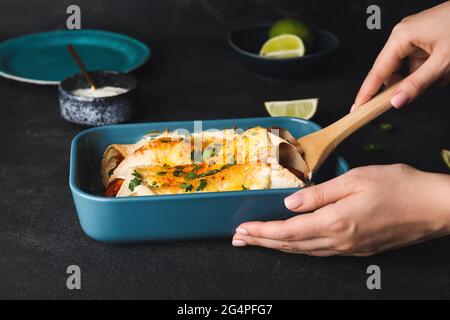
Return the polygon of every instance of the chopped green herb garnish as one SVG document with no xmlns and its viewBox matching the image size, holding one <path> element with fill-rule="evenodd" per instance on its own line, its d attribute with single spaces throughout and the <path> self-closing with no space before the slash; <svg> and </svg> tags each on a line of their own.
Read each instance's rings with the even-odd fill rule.
<svg viewBox="0 0 450 320">
<path fill-rule="evenodd" d="M 246 188 L 242 183 L 242 190 L 248 190 L 248 188 Z"/>
<path fill-rule="evenodd" d="M 179 170 L 180 170 L 184 169 L 185 166 L 179 165 L 175 166 L 175 168 Z"/>
<path fill-rule="evenodd" d="M 189 172 L 185 175 L 185 179 L 188 180 L 192 180 L 198 177 L 198 175 L 194 172 Z"/>
<path fill-rule="evenodd" d="M 134 179 L 130 180 L 129 187 L 130 191 L 132 191 L 133 192 L 135 188 L 141 184 L 141 180 L 140 180 L 136 178 L 132 178 Z"/>
<path fill-rule="evenodd" d="M 158 174 L 156 175 L 162 176 L 167 174 L 167 172 L 165 171 L 160 171 L 156 173 Z"/>
<path fill-rule="evenodd" d="M 215 174 L 221 171 L 217 169 L 214 169 L 200 175 L 198 175 L 202 177 L 214 175 Z"/>
<path fill-rule="evenodd" d="M 201 166 L 197 164 L 193 167 L 192 172 L 199 171 L 197 170 L 201 169 L 202 166 Z"/>
<path fill-rule="evenodd" d="M 164 163 L 163 166 L 165 168 L 169 168 L 170 166 L 168 164 Z"/>
<path fill-rule="evenodd" d="M 177 170 L 173 172 L 173 175 L 176 177 L 178 177 L 182 175 L 183 173 L 183 171 L 181 170 Z"/>
<path fill-rule="evenodd" d="M 185 191 L 185 192 L 189 192 L 192 191 L 193 187 L 193 185 L 191 184 L 186 183 L 182 183 L 181 185 L 180 183 L 180 187 L 186 190 Z"/>
<path fill-rule="evenodd" d="M 364 151 L 371 153 L 377 153 L 382 151 L 383 149 L 382 145 L 370 143 L 369 144 L 365 144 L 363 147 Z"/>
<path fill-rule="evenodd" d="M 141 180 L 142 180 L 143 177 L 142 176 L 139 172 L 135 171 L 132 173 L 133 176 Z"/>
<path fill-rule="evenodd" d="M 153 181 L 150 186 L 151 189 L 157 189 L 160 187 L 158 186 L 156 181 Z"/>
<path fill-rule="evenodd" d="M 201 179 L 200 182 L 200 183 L 196 190 L 198 191 L 202 191 L 206 186 L 207 185 L 207 181 L 205 179 Z"/>
<path fill-rule="evenodd" d="M 379 125 L 379 129 L 384 133 L 390 133 L 392 132 L 394 128 L 392 124 L 390 123 L 382 123 Z"/>
<path fill-rule="evenodd" d="M 136 178 L 134 178 L 131 180 L 130 181 L 129 186 L 128 186 L 130 190 L 131 191 L 133 192 L 135 188 L 141 184 L 143 178 L 141 174 L 136 171 L 135 171 L 131 174 Z"/>
<path fill-rule="evenodd" d="M 220 169 L 221 170 L 227 169 L 228 168 L 234 165 L 232 164 L 227 164 L 223 165 Z"/>
</svg>

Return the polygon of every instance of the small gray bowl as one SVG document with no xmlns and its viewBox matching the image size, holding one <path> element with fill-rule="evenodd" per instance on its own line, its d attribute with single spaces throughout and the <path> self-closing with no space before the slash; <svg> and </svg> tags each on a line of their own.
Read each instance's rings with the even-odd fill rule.
<svg viewBox="0 0 450 320">
<path fill-rule="evenodd" d="M 77 89 L 90 88 L 82 74 L 77 74 L 66 79 L 61 82 L 58 89 L 59 97 L 60 114 L 67 121 L 78 124 L 88 126 L 98 126 L 121 123 L 129 120 L 133 117 L 139 94 L 138 79 L 132 75 L 111 71 L 94 71 L 89 73 L 97 87 L 101 88 L 107 86 L 118 87 L 127 89 L 127 91 L 117 95 L 105 97 L 89 97 L 76 95 L 72 92 Z"/>
</svg>

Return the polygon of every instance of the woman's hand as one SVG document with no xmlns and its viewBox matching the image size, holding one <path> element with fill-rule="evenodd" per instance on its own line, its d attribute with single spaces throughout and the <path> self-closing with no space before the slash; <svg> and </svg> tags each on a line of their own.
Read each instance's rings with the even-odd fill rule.
<svg viewBox="0 0 450 320">
<path fill-rule="evenodd" d="M 410 71 L 410 75 L 403 80 L 392 96 L 391 103 L 394 107 L 399 108 L 411 101 L 437 80 L 441 80 L 444 85 L 450 80 L 450 1 L 414 15 L 407 17 L 395 26 L 388 40 L 363 83 L 355 100 L 352 110 L 362 105 L 373 97 L 384 83 L 387 85 L 398 80 L 399 76 L 394 74 L 400 66 L 403 59 L 408 58 Z"/>
<path fill-rule="evenodd" d="M 363 256 L 445 235 L 450 233 L 450 176 L 423 172 L 402 164 L 364 167 L 354 169 L 341 176 L 321 184 L 303 189 L 285 199 L 286 207 L 295 212 L 314 212 L 297 215 L 285 221 L 259 222 L 245 222 L 237 228 L 233 240 L 233 246 L 256 245 L 288 252 L 319 256 L 340 255 L 348 255 Z"/>
</svg>

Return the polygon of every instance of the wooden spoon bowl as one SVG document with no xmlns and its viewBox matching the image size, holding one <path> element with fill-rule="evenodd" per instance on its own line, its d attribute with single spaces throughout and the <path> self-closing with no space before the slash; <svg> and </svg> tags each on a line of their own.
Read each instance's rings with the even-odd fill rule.
<svg viewBox="0 0 450 320">
<path fill-rule="evenodd" d="M 334 123 L 320 130 L 308 135 L 295 139 L 288 131 L 278 128 L 279 136 L 288 142 L 279 146 L 279 160 L 280 164 L 286 167 L 295 169 L 303 173 L 308 179 L 313 174 L 336 147 L 346 138 L 351 134 L 383 113 L 391 108 L 390 98 L 397 87 L 399 83 L 396 83 L 379 94 L 357 109 L 343 117 Z"/>
</svg>

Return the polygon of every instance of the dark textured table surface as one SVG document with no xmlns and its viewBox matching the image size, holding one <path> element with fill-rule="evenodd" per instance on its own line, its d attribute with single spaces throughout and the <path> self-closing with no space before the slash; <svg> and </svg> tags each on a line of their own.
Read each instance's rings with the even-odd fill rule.
<svg viewBox="0 0 450 320">
<path fill-rule="evenodd" d="M 65 122 L 59 117 L 56 87 L 38 86 L 0 79 L 0 259 L 0 298 L 268 298 L 450 298 L 450 238 L 445 238 L 367 258 L 336 257 L 322 258 L 286 254 L 259 248 L 232 248 L 229 239 L 138 244 L 116 246 L 99 243 L 86 237 L 80 228 L 68 185 L 69 151 L 70 141 L 82 128 Z M 113 30 L 135 36 L 152 46 L 153 56 L 149 63 L 135 73 L 141 81 L 140 115 L 135 122 L 266 116 L 262 101 L 320 97 L 319 111 L 313 120 L 326 126 L 346 113 L 363 78 L 393 25 L 403 17 L 431 5 L 425 1 L 379 1 L 383 17 L 382 31 L 370 31 L 365 28 L 365 1 L 348 1 L 344 7 L 329 1 L 284 1 L 276 4 L 272 1 L 135 1 L 124 3 L 117 1 L 79 1 L 83 15 L 83 27 Z M 329 69 L 294 80 L 280 81 L 261 78 L 245 70 L 234 58 L 225 40 L 226 31 L 237 26 L 276 19 L 287 15 L 294 15 L 333 31 L 342 39 L 341 47 Z M 447 87 L 431 89 L 416 101 L 400 111 L 389 111 L 379 120 L 393 123 L 396 131 L 389 135 L 381 135 L 376 124 L 368 125 L 339 146 L 339 152 L 345 156 L 352 167 L 373 164 L 406 163 L 423 170 L 449 173 L 438 155 L 441 148 L 449 148 L 450 92 Z M 64 27 L 68 1 L 13 1 L 0 0 L 0 41 L 21 34 Z M 66 267 L 72 264 L 80 265 L 82 272 L 82 290 L 69 291 L 66 287 Z M 379 265 L 382 271 L 382 290 L 369 291 L 366 287 L 366 267 L 372 264 Z M 364 143 L 381 143 L 385 148 L 380 154 L 367 154 L 360 149 Z"/>
</svg>

